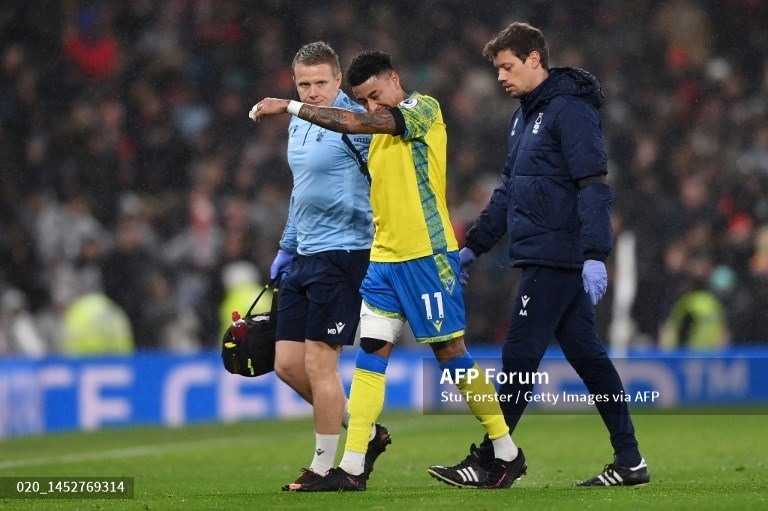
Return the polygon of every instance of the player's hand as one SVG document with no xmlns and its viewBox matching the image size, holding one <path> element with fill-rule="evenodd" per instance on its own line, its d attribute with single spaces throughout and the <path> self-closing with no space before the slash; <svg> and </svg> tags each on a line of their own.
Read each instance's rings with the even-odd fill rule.
<svg viewBox="0 0 768 511">
<path fill-rule="evenodd" d="M 282 279 L 291 271 L 292 263 L 294 255 L 282 249 L 279 249 L 277 254 L 272 263 L 270 269 L 270 281 L 274 280 L 280 273 Z"/>
<path fill-rule="evenodd" d="M 589 296 L 595 306 L 603 297 L 607 289 L 607 274 L 605 265 L 602 261 L 592 260 L 587 260 L 584 264 L 582 272 L 582 277 L 584 289 Z"/>
<path fill-rule="evenodd" d="M 465 247 L 460 250 L 459 254 L 460 262 L 460 281 L 461 285 L 466 285 L 468 281 L 469 275 L 469 267 L 476 261 L 477 257 L 471 249 Z"/>
<path fill-rule="evenodd" d="M 248 116 L 255 122 L 259 122 L 263 116 L 282 114 L 287 112 L 287 107 L 289 103 L 289 100 L 278 99 L 274 98 L 264 98 L 253 106 Z"/>
</svg>

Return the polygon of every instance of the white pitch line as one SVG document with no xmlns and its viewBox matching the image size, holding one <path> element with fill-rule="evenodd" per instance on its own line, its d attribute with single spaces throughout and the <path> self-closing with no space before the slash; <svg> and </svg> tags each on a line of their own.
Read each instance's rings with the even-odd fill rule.
<svg viewBox="0 0 768 511">
<path fill-rule="evenodd" d="M 106 459 L 127 458 L 162 453 L 189 451 L 207 447 L 227 446 L 236 442 L 241 447 L 243 441 L 251 442 L 258 441 L 259 437 L 255 435 L 239 435 L 226 437 L 159 444 L 150 444 L 124 448 L 62 455 L 14 460 L 0 462 L 0 470 L 48 465 L 75 463 L 83 461 L 92 461 Z M 404 433 L 423 428 L 423 417 L 399 421 L 397 433 Z"/>
<path fill-rule="evenodd" d="M 0 462 L 0 470 L 35 466 L 74 463 L 85 461 L 93 461 L 105 459 L 128 458 L 162 453 L 179 452 L 209 447 L 224 446 L 235 443 L 242 445 L 243 440 L 254 441 L 254 436 L 239 436 L 204 440 L 200 440 L 139 446 L 108 450 L 104 450 L 56 456 L 32 458 Z"/>
</svg>

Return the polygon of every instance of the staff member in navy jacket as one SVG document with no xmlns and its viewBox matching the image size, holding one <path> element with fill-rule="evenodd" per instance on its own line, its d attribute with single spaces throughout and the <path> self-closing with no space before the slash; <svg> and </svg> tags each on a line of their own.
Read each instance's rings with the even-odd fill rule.
<svg viewBox="0 0 768 511">
<path fill-rule="evenodd" d="M 502 348 L 504 373 L 529 374 L 536 371 L 549 343 L 557 338 L 566 357 L 593 395 L 619 395 L 624 391 L 621 380 L 598 337 L 595 324 L 595 306 L 606 292 L 607 276 L 604 261 L 613 248 L 609 211 L 614 193 L 605 182 L 607 164 L 598 110 L 604 100 L 597 78 L 578 68 L 548 68 L 548 45 L 541 31 L 525 23 L 513 23 L 488 43 L 482 51 L 498 71 L 498 80 L 509 95 L 520 100 L 520 106 L 511 117 L 508 128 L 508 153 L 500 185 L 495 190 L 489 203 L 468 233 L 465 248 L 461 249 L 462 283 L 466 283 L 469 268 L 478 256 L 490 250 L 506 232 L 509 236 L 509 252 L 513 266 L 523 269 L 511 323 Z M 615 460 L 594 478 L 578 483 L 581 487 L 648 484 L 649 470 L 640 452 L 625 400 L 611 400 L 595 403 L 609 432 Z M 461 470 L 474 463 L 483 466 L 490 453 L 488 439 L 455 467 L 457 483 L 461 481 Z M 515 429 L 527 403 L 524 399 L 500 402 L 511 433 Z M 502 385 L 499 394 L 524 396 L 534 385 L 515 382 Z"/>
</svg>

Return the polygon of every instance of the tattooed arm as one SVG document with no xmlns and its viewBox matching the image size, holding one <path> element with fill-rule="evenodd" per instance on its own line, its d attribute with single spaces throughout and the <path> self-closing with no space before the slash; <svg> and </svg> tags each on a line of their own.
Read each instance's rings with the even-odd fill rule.
<svg viewBox="0 0 768 511">
<path fill-rule="evenodd" d="M 387 109 L 363 113 L 353 112 L 345 109 L 329 107 L 322 107 L 306 104 L 302 104 L 297 116 L 312 123 L 336 132 L 354 134 L 397 134 L 401 132 L 392 111 Z M 286 113 L 290 101 L 281 99 L 265 98 L 254 106 L 249 116 L 257 123 L 264 116 Z"/>
<path fill-rule="evenodd" d="M 358 134 L 394 134 L 396 125 L 393 114 L 388 110 L 380 110 L 373 112 L 360 113 L 338 108 L 320 107 L 304 104 L 299 111 L 298 117 L 336 132 Z"/>
</svg>

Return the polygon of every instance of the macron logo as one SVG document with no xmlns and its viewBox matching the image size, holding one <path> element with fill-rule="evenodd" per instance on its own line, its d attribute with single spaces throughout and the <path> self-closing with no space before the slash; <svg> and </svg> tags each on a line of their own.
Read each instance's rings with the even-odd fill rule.
<svg viewBox="0 0 768 511">
<path fill-rule="evenodd" d="M 530 297 L 524 294 L 521 298 L 522 304 L 522 308 L 519 313 L 520 316 L 528 316 L 527 311 L 525 308 L 527 305 L 530 299 Z"/>
<path fill-rule="evenodd" d="M 331 335 L 336 335 L 341 334 L 342 330 L 345 328 L 346 324 L 342 322 L 336 322 L 335 324 L 335 328 L 329 328 L 327 329 L 327 333 Z"/>
</svg>

